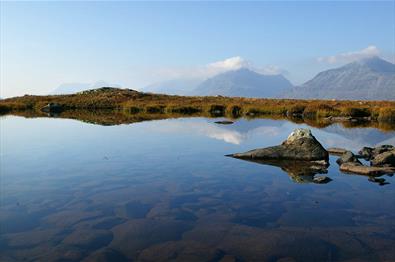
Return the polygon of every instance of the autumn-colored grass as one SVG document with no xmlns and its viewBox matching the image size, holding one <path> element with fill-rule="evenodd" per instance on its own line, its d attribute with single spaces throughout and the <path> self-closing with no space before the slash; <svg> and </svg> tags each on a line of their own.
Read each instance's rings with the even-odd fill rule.
<svg viewBox="0 0 395 262">
<path fill-rule="evenodd" d="M 156 114 L 194 114 L 235 117 L 256 117 L 268 115 L 273 115 L 293 117 L 302 117 L 308 119 L 335 117 L 367 118 L 378 121 L 395 122 L 395 101 L 359 101 L 337 100 L 306 100 L 284 99 L 268 99 L 214 96 L 208 97 L 199 97 L 177 96 L 143 93 L 132 90 L 112 88 L 102 88 L 69 95 L 35 96 L 30 95 L 0 100 L 0 113 L 5 113 L 28 110 L 39 110 L 48 103 L 57 103 L 65 110 L 78 110 L 82 109 L 93 110 L 101 109 L 120 110 L 133 114 L 137 113 Z"/>
</svg>

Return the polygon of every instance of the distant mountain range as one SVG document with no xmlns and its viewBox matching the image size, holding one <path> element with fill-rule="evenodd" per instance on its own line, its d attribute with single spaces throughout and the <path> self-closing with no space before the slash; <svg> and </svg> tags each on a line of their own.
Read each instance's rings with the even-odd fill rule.
<svg viewBox="0 0 395 262">
<path fill-rule="evenodd" d="M 194 79 L 189 81 L 188 79 L 172 80 L 155 84 L 143 89 L 145 91 L 169 94 L 188 95 L 217 95 L 241 97 L 293 98 L 304 99 L 328 99 L 371 100 L 395 100 L 395 65 L 378 57 L 370 57 L 347 64 L 341 67 L 324 71 L 318 74 L 312 79 L 299 86 L 294 86 L 282 75 L 265 75 L 258 73 L 246 68 L 230 71 L 216 75 L 207 79 Z"/>
<path fill-rule="evenodd" d="M 347 64 L 341 67 L 324 71 L 317 74 L 314 78 L 299 86 L 294 86 L 282 74 L 274 75 L 264 75 L 247 68 L 242 68 L 221 73 L 205 79 L 201 78 L 190 78 L 174 79 L 149 85 L 143 88 L 142 91 L 154 93 L 177 95 L 196 95 L 200 96 L 217 95 L 237 97 L 280 98 L 317 99 L 370 100 L 395 100 L 395 65 L 378 57 L 370 57 Z M 79 83 L 62 84 L 51 93 L 53 94 L 68 94 L 106 86 L 117 87 L 121 86 L 100 81 L 93 84 Z"/>
<path fill-rule="evenodd" d="M 312 79 L 300 86 L 287 91 L 280 96 L 288 98 L 319 99 L 332 99 L 355 100 L 395 100 L 395 65 L 378 57 L 367 58 L 347 64 L 341 67 L 324 71 L 318 74 Z"/>
</svg>

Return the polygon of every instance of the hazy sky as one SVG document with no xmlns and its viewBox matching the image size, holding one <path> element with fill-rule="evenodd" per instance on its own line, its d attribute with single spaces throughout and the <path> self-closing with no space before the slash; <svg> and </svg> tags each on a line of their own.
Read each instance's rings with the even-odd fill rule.
<svg viewBox="0 0 395 262">
<path fill-rule="evenodd" d="M 29 94 L 46 94 L 63 83 L 91 83 L 101 80 L 135 89 L 140 89 L 150 83 L 172 78 L 202 76 L 213 71 L 247 65 L 266 73 L 283 72 L 293 83 L 298 84 L 314 76 L 318 71 L 337 66 L 364 56 L 377 55 L 393 61 L 395 52 L 395 12 L 394 1 L 378 2 L 353 2 L 147 2 L 1 2 L 1 97 Z"/>
</svg>

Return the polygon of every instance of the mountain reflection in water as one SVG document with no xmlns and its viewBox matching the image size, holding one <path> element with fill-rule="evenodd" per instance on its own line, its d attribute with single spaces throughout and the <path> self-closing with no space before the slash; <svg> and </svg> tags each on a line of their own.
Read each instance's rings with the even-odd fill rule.
<svg viewBox="0 0 395 262">
<path fill-rule="evenodd" d="M 0 261 L 40 260 L 45 261 L 98 261 L 335 261 L 355 260 L 362 261 L 391 261 L 395 256 L 395 194 L 393 176 L 387 175 L 375 178 L 341 173 L 335 161 L 336 157 L 330 157 L 330 166 L 324 170 L 291 162 L 269 162 L 253 163 L 223 156 L 229 153 L 280 144 L 295 127 L 309 127 L 307 123 L 296 123 L 285 120 L 257 119 L 236 119 L 233 124 L 221 125 L 213 123 L 224 119 L 201 118 L 180 118 L 148 121 L 125 119 L 106 113 L 106 127 L 63 118 L 83 119 L 81 116 L 70 115 L 59 118 L 25 118 L 14 116 L 5 116 L 0 119 L 1 156 Z M 371 127 L 346 128 L 339 123 L 321 128 L 310 127 L 315 137 L 326 147 L 342 147 L 357 151 L 363 146 L 374 146 L 378 144 L 395 144 L 395 133 Z M 328 184 L 317 184 L 311 179 L 322 173 L 333 179 Z M 103 116 L 99 114 L 95 120 L 103 125 Z M 96 118 L 92 113 L 90 121 Z"/>
</svg>

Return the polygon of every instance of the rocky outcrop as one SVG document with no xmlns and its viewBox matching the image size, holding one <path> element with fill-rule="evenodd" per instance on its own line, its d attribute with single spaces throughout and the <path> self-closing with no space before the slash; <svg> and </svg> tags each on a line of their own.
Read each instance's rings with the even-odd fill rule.
<svg viewBox="0 0 395 262">
<path fill-rule="evenodd" d="M 329 154 L 317 140 L 312 134 L 309 129 L 299 129 L 295 129 L 281 145 L 264 148 L 257 149 L 242 153 L 227 155 L 232 157 L 246 159 L 263 159 L 286 160 L 313 161 L 324 164 L 328 163 Z"/>
</svg>

